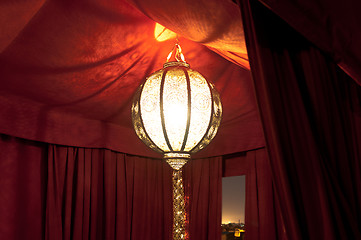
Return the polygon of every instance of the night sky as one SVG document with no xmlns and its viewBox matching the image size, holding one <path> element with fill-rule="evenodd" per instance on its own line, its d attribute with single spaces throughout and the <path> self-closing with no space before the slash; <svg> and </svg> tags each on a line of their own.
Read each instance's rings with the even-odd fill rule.
<svg viewBox="0 0 361 240">
<path fill-rule="evenodd" d="M 245 176 L 236 176 L 234 177 L 223 177 L 222 180 L 222 223 L 227 223 L 232 222 L 237 223 L 239 222 L 244 223 L 245 199 Z"/>
</svg>

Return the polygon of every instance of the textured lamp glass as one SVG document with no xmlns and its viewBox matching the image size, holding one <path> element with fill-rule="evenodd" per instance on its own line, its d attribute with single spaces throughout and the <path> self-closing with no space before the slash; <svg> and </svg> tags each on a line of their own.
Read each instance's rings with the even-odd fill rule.
<svg viewBox="0 0 361 240">
<path fill-rule="evenodd" d="M 219 95 L 212 84 L 206 81 L 206 79 L 198 72 L 189 68 L 189 64 L 182 62 L 167 62 L 162 69 L 157 71 L 150 75 L 147 79 L 139 88 L 136 94 L 132 107 L 132 115 L 134 127 L 138 136 L 146 145 L 159 152 L 164 153 L 164 159 L 189 159 L 191 154 L 203 149 L 214 137 L 218 129 L 220 123 L 222 112 L 222 108 Z"/>
</svg>

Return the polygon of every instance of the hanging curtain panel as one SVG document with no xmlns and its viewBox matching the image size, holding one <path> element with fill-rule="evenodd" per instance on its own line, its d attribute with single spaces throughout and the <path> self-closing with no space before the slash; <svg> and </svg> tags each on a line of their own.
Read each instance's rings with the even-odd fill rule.
<svg viewBox="0 0 361 240">
<path fill-rule="evenodd" d="M 361 217 L 361 173 L 360 169 L 361 129 L 360 105 L 361 93 L 360 86 L 339 69 L 330 57 L 311 44 L 259 2 L 251 1 L 240 1 L 244 19 L 244 25 L 252 74 L 265 134 L 275 190 L 281 206 L 280 210 L 285 224 L 285 230 L 288 238 L 293 240 L 302 239 L 361 239 Z"/>
</svg>

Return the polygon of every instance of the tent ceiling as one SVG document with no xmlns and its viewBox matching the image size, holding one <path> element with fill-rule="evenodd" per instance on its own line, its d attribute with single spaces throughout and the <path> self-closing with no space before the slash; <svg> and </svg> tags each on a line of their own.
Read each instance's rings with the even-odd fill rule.
<svg viewBox="0 0 361 240">
<path fill-rule="evenodd" d="M 264 143 L 249 74 L 247 56 L 241 24 L 241 17 L 237 6 L 230 1 L 135 1 L 131 2 L 91 0 L 83 1 L 33 1 L 2 2 L 0 21 L 1 26 L 5 26 L 2 30 L 0 41 L 1 110 L 0 131 L 15 136 L 60 144 L 90 147 L 106 147 L 118 151 L 141 155 L 156 156 L 137 139 L 133 131 L 130 119 L 130 106 L 133 94 L 141 82 L 152 72 L 162 67 L 167 55 L 173 46 L 174 40 L 159 42 L 154 38 L 154 30 L 156 21 L 181 35 L 180 41 L 187 60 L 191 66 L 215 84 L 221 95 L 224 109 L 224 116 L 219 133 L 211 147 L 198 156 L 217 155 L 261 147 Z"/>
</svg>

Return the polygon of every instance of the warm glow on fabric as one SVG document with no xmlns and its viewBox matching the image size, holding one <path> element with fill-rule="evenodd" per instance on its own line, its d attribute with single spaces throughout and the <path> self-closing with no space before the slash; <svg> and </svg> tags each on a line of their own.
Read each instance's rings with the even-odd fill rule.
<svg viewBox="0 0 361 240">
<path fill-rule="evenodd" d="M 174 32 L 166 28 L 158 23 L 156 23 L 155 26 L 154 33 L 154 37 L 157 41 L 161 42 L 172 39 L 176 38 L 177 34 Z"/>
</svg>

